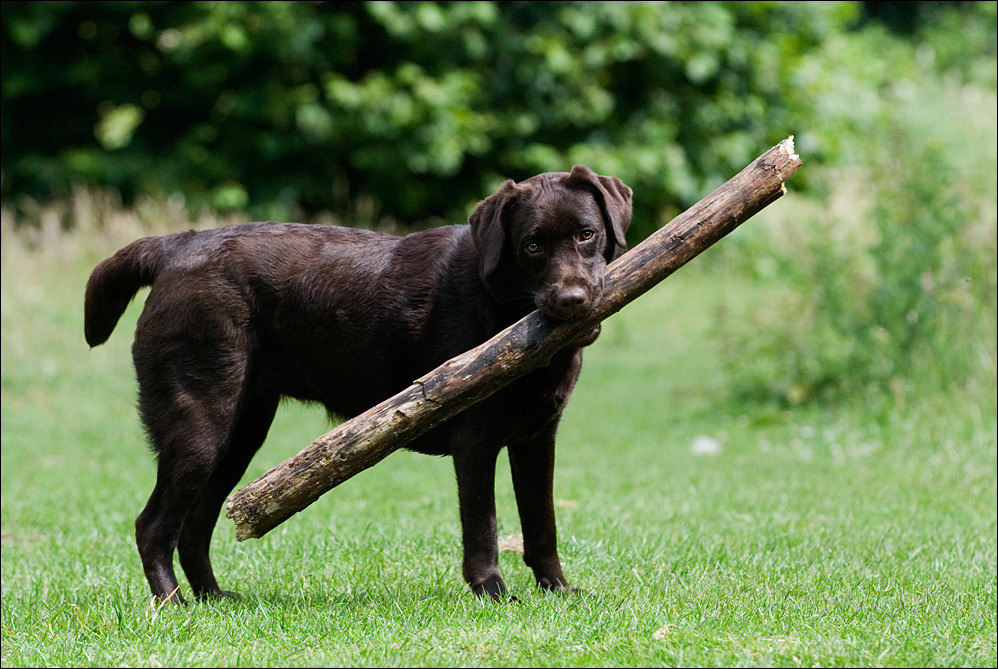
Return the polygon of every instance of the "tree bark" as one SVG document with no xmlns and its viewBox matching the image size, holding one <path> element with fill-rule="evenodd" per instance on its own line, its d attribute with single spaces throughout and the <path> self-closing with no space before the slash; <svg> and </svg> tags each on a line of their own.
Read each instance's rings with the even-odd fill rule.
<svg viewBox="0 0 998 669">
<path fill-rule="evenodd" d="M 321 495 L 378 462 L 397 449 L 519 377 L 547 364 L 555 352 L 592 330 L 598 323 L 621 309 L 786 192 L 784 183 L 802 163 L 795 153 L 792 136 L 756 159 L 751 165 L 607 267 L 603 298 L 591 314 L 574 321 L 557 322 L 535 311 L 479 346 L 454 358 L 414 382 L 409 388 L 350 420 L 312 442 L 308 447 L 233 494 L 227 501 L 227 516 L 236 523 L 236 540 L 259 537 L 316 500 Z"/>
</svg>

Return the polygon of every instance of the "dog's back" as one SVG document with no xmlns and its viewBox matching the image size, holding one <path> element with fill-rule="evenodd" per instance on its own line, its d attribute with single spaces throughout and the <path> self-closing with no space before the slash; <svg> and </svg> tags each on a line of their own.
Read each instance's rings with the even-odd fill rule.
<svg viewBox="0 0 998 669">
<path fill-rule="evenodd" d="M 105 342 L 140 287 L 153 286 L 136 332 L 135 362 L 169 357 L 175 347 L 178 355 L 192 356 L 190 333 L 200 333 L 200 340 L 217 342 L 205 352 L 215 357 L 235 354 L 235 350 L 246 348 L 258 370 L 280 394 L 325 404 L 332 412 L 347 416 L 357 414 L 407 386 L 414 378 L 478 343 L 481 333 L 433 321 L 442 314 L 445 321 L 472 315 L 478 305 L 467 303 L 469 295 L 454 294 L 455 275 L 476 274 L 477 264 L 467 226 L 449 226 L 401 237 L 342 227 L 268 223 L 254 223 L 207 231 L 143 238 L 129 245 L 97 266 L 88 281 L 85 302 L 85 336 L 91 347 Z M 455 302 L 448 317 L 437 307 L 441 298 Z"/>
</svg>

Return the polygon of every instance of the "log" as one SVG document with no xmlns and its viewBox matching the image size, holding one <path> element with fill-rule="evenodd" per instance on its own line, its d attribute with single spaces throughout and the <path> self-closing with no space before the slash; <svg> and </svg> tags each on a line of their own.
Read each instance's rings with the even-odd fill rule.
<svg viewBox="0 0 998 669">
<path fill-rule="evenodd" d="M 547 364 L 556 352 L 641 295 L 786 192 L 784 182 L 801 166 L 791 136 L 756 159 L 751 165 L 607 267 L 603 297 L 590 316 L 566 322 L 556 321 L 535 311 L 476 348 L 454 358 L 414 382 L 410 387 L 316 439 L 308 447 L 234 493 L 227 501 L 227 516 L 235 522 L 237 541 L 261 536 L 316 500 L 321 495 L 378 462 L 402 446 L 519 377 Z"/>
</svg>

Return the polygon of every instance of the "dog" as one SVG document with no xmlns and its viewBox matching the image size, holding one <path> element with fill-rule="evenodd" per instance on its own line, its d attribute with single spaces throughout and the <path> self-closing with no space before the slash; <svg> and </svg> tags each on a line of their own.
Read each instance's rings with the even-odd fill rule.
<svg viewBox="0 0 998 669">
<path fill-rule="evenodd" d="M 509 180 L 474 208 L 467 225 L 453 225 L 397 236 L 335 226 L 267 222 L 141 238 L 100 263 L 88 279 L 85 298 L 85 337 L 91 348 L 105 342 L 140 287 L 152 286 L 135 331 L 133 357 L 139 388 L 138 407 L 158 467 L 155 488 L 135 524 L 137 547 L 152 594 L 161 600 L 184 603 L 172 563 L 175 549 L 196 598 L 236 595 L 218 587 L 209 556 L 210 541 L 222 506 L 264 441 L 282 397 L 322 403 L 332 416 L 352 417 L 408 387 L 414 379 L 481 343 L 535 309 L 560 322 L 588 314 L 601 298 L 605 265 L 626 248 L 625 234 L 631 218 L 631 189 L 620 180 L 576 164 L 570 172 L 544 173 L 517 183 Z M 500 599 L 507 591 L 499 570 L 494 489 L 497 456 L 506 446 L 523 533 L 524 559 L 542 589 L 574 592 L 564 575 L 558 552 L 552 488 L 557 425 L 581 370 L 582 348 L 597 339 L 599 326 L 555 355 L 549 364 L 524 376 L 411 442 L 409 450 L 454 458 L 463 542 L 463 576 L 475 594 Z"/>
</svg>

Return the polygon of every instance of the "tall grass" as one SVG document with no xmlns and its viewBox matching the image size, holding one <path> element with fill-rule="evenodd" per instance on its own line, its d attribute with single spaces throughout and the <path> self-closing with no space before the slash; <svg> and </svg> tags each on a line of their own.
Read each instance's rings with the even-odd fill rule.
<svg viewBox="0 0 998 669">
<path fill-rule="evenodd" d="M 795 405 L 807 401 L 899 401 L 904 394 L 947 386 L 991 398 L 996 384 L 996 300 L 998 296 L 998 254 L 996 240 L 998 122 L 994 90 L 934 79 L 926 83 L 902 82 L 889 97 L 882 121 L 853 139 L 855 163 L 818 171 L 828 197 L 796 202 L 762 225 L 752 228 L 727 253 L 767 286 L 764 302 L 725 302 L 716 324 L 726 343 L 726 357 L 737 395 Z"/>
</svg>

